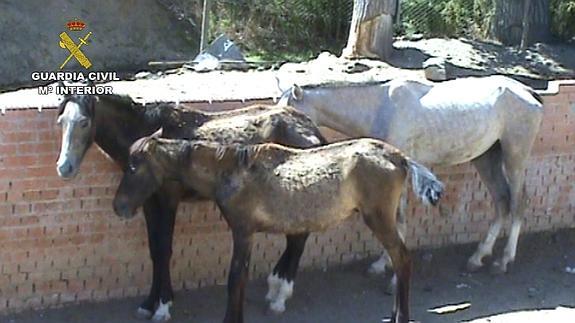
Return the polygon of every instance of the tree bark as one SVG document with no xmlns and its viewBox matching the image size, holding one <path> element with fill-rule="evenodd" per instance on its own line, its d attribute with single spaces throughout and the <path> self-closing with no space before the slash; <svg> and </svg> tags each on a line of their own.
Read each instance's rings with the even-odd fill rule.
<svg viewBox="0 0 575 323">
<path fill-rule="evenodd" d="M 519 45 L 524 40 L 523 47 L 535 42 L 542 42 L 550 40 L 550 4 L 549 0 L 533 0 L 529 1 L 521 0 L 496 0 L 495 5 L 495 14 L 491 28 L 491 36 L 498 40 L 505 45 Z M 526 11 L 524 10 L 526 2 L 530 2 Z M 523 30 L 526 26 L 527 30 Z"/>
<path fill-rule="evenodd" d="M 201 33 L 200 48 L 200 54 L 207 47 L 208 43 L 209 24 L 211 3 L 212 0 L 204 0 L 203 3 L 202 27 Z"/>
<path fill-rule="evenodd" d="M 397 11 L 398 4 L 397 0 L 355 0 L 350 31 L 346 48 L 342 51 L 342 56 L 349 58 L 367 57 L 371 58 L 386 59 L 390 57 L 393 50 L 393 18 Z"/>
<path fill-rule="evenodd" d="M 530 21 L 529 16 L 530 10 L 532 6 L 531 5 L 532 0 L 526 0 L 523 10 L 524 14 L 523 17 L 523 21 L 521 42 L 521 46 L 520 46 L 522 50 L 525 50 L 529 44 Z"/>
</svg>

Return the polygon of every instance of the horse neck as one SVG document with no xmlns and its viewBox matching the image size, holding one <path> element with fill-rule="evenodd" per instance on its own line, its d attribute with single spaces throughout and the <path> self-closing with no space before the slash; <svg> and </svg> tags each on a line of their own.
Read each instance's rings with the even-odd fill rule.
<svg viewBox="0 0 575 323">
<path fill-rule="evenodd" d="M 236 160 L 232 154 L 224 153 L 228 156 L 218 157 L 215 149 L 203 149 L 200 151 L 196 150 L 183 159 L 183 167 L 178 173 L 173 175 L 182 181 L 189 188 L 197 192 L 199 196 L 211 199 L 215 197 L 217 189 L 224 180 L 233 174 Z"/>
<path fill-rule="evenodd" d="M 355 137 L 362 136 L 372 136 L 371 130 L 373 126 L 374 118 L 382 112 L 383 102 L 377 106 L 371 107 L 358 105 L 362 100 L 357 100 L 358 95 L 356 91 L 364 91 L 364 87 L 356 87 L 324 88 L 308 89 L 304 95 L 304 101 L 309 99 L 309 103 L 304 103 L 305 108 L 301 109 L 305 113 L 309 115 L 319 125 L 328 127 L 344 134 Z M 367 114 L 373 114 L 368 116 Z"/>
<path fill-rule="evenodd" d="M 138 139 L 151 134 L 159 128 L 159 122 L 155 122 L 149 118 L 146 118 L 144 109 L 138 110 L 134 109 L 131 103 L 127 104 L 120 101 L 113 101 L 102 97 L 96 104 L 95 109 L 95 142 L 108 155 L 122 166 L 126 164 L 128 159 L 130 146 Z"/>
<path fill-rule="evenodd" d="M 218 189 L 232 178 L 243 173 L 244 170 L 259 161 L 259 150 L 260 144 L 249 148 L 220 148 L 203 146 L 192 150 L 191 154 L 183 160 L 186 165 L 185 171 L 179 173 L 185 176 L 182 180 L 195 191 L 205 198 L 214 198 Z"/>
</svg>

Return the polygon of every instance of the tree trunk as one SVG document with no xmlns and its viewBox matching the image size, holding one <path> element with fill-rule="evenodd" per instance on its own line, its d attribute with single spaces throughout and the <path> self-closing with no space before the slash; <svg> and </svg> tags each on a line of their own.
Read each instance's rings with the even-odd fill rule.
<svg viewBox="0 0 575 323">
<path fill-rule="evenodd" d="M 548 41 L 551 35 L 550 30 L 550 15 L 549 0 L 534 0 L 530 1 L 528 10 L 524 11 L 527 0 L 496 0 L 495 7 L 495 14 L 491 28 L 491 36 L 498 40 L 505 45 L 519 45 L 524 40 L 523 46 L 536 42 Z M 528 29 L 524 31 L 524 27 Z"/>
<path fill-rule="evenodd" d="M 202 27 L 201 33 L 200 48 L 200 53 L 205 50 L 208 44 L 209 22 L 210 16 L 209 18 L 210 13 L 211 3 L 212 0 L 204 0 L 203 3 Z"/>
<path fill-rule="evenodd" d="M 523 10 L 524 11 L 523 20 L 521 44 L 520 49 L 525 50 L 529 44 L 529 39 L 530 25 L 531 23 L 529 17 L 531 5 L 532 0 L 526 0 Z"/>
<path fill-rule="evenodd" d="M 386 59 L 390 57 L 393 49 L 392 45 L 393 41 L 393 18 L 397 10 L 397 0 L 355 0 L 352 19 L 347 47 L 342 51 L 342 56 L 349 58 L 367 57 L 371 58 Z"/>
</svg>

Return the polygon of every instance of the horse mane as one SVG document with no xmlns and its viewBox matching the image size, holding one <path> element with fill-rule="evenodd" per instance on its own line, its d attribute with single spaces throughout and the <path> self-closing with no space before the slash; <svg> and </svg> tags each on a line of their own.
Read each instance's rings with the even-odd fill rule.
<svg viewBox="0 0 575 323">
<path fill-rule="evenodd" d="M 129 105 L 129 106 L 137 104 L 133 100 L 130 95 L 124 94 L 105 94 L 103 95 L 97 95 L 98 98 L 102 100 L 109 101 L 116 104 L 123 105 Z"/>
<path fill-rule="evenodd" d="M 225 145 L 210 141 L 205 141 L 202 140 L 198 141 L 188 141 L 186 145 L 179 146 L 179 154 L 186 156 L 192 151 L 192 152 L 201 147 L 206 147 L 214 149 L 214 156 L 217 161 L 223 161 L 228 154 L 232 154 L 235 158 L 235 166 L 241 168 L 249 168 L 257 159 L 261 152 L 265 150 L 269 144 L 261 144 L 253 145 L 237 144 Z"/>
<path fill-rule="evenodd" d="M 153 102 L 142 104 L 144 103 L 135 102 L 132 97 L 126 94 L 108 94 L 104 95 L 97 95 L 100 100 L 111 102 L 109 103 L 131 110 L 129 111 L 143 116 L 146 120 L 155 121 L 159 120 L 163 116 L 162 112 L 173 108 L 177 105 L 172 102 Z"/>
<path fill-rule="evenodd" d="M 72 101 L 73 102 L 77 103 L 81 106 L 85 105 L 85 101 L 89 100 L 92 98 L 90 96 L 84 95 L 72 95 L 70 96 L 65 96 L 63 101 L 61 102 L 60 103 L 58 107 L 57 116 L 60 116 L 64 111 L 64 109 L 68 102 Z M 90 117 L 92 117 L 94 112 L 92 106 L 91 109 L 88 109 L 87 112 Z"/>
<path fill-rule="evenodd" d="M 164 114 L 174 109 L 177 105 L 172 102 L 154 102 L 143 104 L 134 101 L 130 95 L 124 94 L 105 94 L 103 95 L 74 95 L 65 97 L 58 107 L 58 116 L 62 113 L 67 103 L 71 101 L 83 105 L 88 100 L 99 100 L 104 101 L 111 105 L 125 109 L 130 113 L 142 116 L 146 120 L 152 123 L 156 123 L 167 114 Z M 89 110 L 88 112 L 91 117 L 94 111 Z"/>
</svg>

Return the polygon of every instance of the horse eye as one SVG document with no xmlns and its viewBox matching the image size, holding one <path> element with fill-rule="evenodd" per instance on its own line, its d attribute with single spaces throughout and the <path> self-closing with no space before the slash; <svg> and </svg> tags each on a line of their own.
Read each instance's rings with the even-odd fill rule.
<svg viewBox="0 0 575 323">
<path fill-rule="evenodd" d="M 81 128 L 85 128 L 89 125 L 89 121 L 87 120 L 82 120 L 80 123 Z"/>
</svg>

